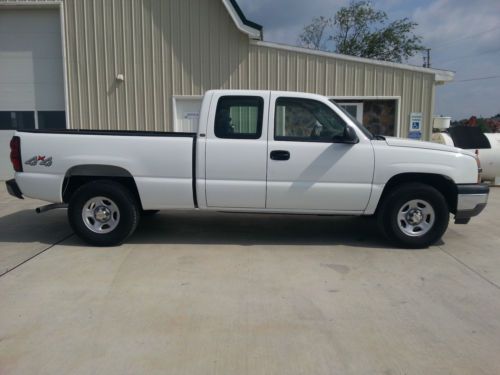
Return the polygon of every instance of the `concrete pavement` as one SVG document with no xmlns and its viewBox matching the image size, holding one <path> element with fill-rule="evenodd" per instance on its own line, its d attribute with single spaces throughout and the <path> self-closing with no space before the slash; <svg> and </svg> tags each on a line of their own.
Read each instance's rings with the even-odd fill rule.
<svg viewBox="0 0 500 375">
<path fill-rule="evenodd" d="M 86 247 L 74 235 L 64 240 L 70 232 L 63 210 L 36 216 L 32 210 L 40 202 L 15 200 L 0 191 L 0 268 L 11 271 L 0 277 L 0 374 L 408 374 L 500 374 L 500 233 L 498 229 L 500 190 L 494 188 L 487 211 L 466 226 L 452 225 L 440 245 L 424 250 L 403 250 L 391 248 L 378 235 L 371 220 L 348 218 L 168 213 L 145 219 L 137 232 L 125 246 L 107 249 Z"/>
</svg>

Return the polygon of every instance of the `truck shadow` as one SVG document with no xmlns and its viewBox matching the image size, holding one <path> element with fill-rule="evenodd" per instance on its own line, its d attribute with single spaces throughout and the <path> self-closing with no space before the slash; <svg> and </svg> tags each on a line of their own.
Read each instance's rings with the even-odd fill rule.
<svg viewBox="0 0 500 375">
<path fill-rule="evenodd" d="M 237 245 L 244 246 L 263 245 L 314 246 L 331 246 L 335 245 L 387 249 L 395 248 L 382 237 L 373 218 L 320 216 L 243 214 L 231 213 L 194 213 L 180 212 L 176 213 L 161 213 L 155 216 L 143 218 L 136 232 L 127 242 L 137 244 L 182 244 Z"/>
<path fill-rule="evenodd" d="M 233 213 L 179 212 L 167 212 L 143 218 L 135 234 L 125 242 L 129 244 L 147 244 L 170 245 L 175 244 L 212 245 L 216 244 L 248 246 L 259 245 L 313 246 L 345 246 L 381 249 L 397 249 L 382 237 L 373 218 L 351 217 L 237 214 Z M 65 210 L 58 210 L 40 215 L 35 214 L 33 210 L 22 210 L 0 218 L 0 244 L 5 243 L 38 243 L 52 245 L 70 234 L 71 229 L 67 221 Z M 74 236 L 64 242 L 64 246 L 87 246 L 78 238 Z"/>
</svg>

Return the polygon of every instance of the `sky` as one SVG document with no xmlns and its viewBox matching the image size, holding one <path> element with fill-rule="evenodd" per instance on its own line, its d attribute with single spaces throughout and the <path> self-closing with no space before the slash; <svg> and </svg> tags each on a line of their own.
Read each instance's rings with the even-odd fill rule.
<svg viewBox="0 0 500 375">
<path fill-rule="evenodd" d="M 490 117 L 500 112 L 500 0 L 372 0 L 374 7 L 385 11 L 391 20 L 407 17 L 418 23 L 416 34 L 423 37 L 423 44 L 431 50 L 431 63 L 433 68 L 455 71 L 455 81 L 437 87 L 435 115 L 450 116 L 454 119 L 468 118 L 472 115 Z M 295 45 L 302 29 L 316 16 L 332 16 L 342 6 L 349 4 L 349 0 L 239 0 L 238 2 L 248 19 L 261 24 L 264 28 L 264 40 Z M 423 66 L 422 54 L 409 59 L 410 64 Z"/>
</svg>

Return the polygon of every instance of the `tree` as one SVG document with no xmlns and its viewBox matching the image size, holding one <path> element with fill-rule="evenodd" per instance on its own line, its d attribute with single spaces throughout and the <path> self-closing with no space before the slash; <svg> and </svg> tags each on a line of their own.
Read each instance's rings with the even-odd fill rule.
<svg viewBox="0 0 500 375">
<path fill-rule="evenodd" d="M 402 62 L 425 48 L 421 43 L 421 37 L 414 34 L 414 30 L 417 24 L 405 18 L 389 22 L 387 14 L 383 11 L 374 9 L 370 2 L 366 0 L 352 2 L 348 7 L 342 7 L 332 18 L 320 17 L 314 18 L 311 23 L 305 27 L 299 37 L 299 45 L 309 48 L 327 50 L 332 50 L 338 53 L 395 62 Z"/>
<path fill-rule="evenodd" d="M 305 26 L 303 31 L 299 37 L 299 44 L 304 47 L 314 49 L 321 50 L 325 50 L 326 48 L 325 32 L 328 27 L 331 27 L 332 19 L 321 16 L 319 17 L 315 17 L 309 25 Z"/>
</svg>

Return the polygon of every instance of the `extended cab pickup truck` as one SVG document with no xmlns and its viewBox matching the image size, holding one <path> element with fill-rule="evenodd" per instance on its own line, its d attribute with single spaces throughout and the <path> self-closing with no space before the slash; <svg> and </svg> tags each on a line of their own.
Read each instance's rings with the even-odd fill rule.
<svg viewBox="0 0 500 375">
<path fill-rule="evenodd" d="M 69 220 L 74 231 L 83 239 L 92 245 L 107 246 L 119 244 L 134 232 L 142 215 L 162 210 L 208 210 L 234 212 L 376 216 L 382 232 L 400 246 L 413 248 L 426 247 L 438 241 L 447 229 L 450 213 L 454 215 L 456 223 L 465 224 L 486 207 L 489 191 L 487 186 L 479 184 L 480 165 L 475 155 L 463 150 L 433 143 L 375 136 L 342 109 L 324 97 L 312 94 L 266 91 L 208 91 L 203 98 L 198 134 L 84 131 L 17 131 L 11 142 L 11 158 L 15 171 L 15 179 L 7 182 L 9 193 L 20 198 L 25 196 L 55 203 L 42 209 L 67 206 Z"/>
</svg>

